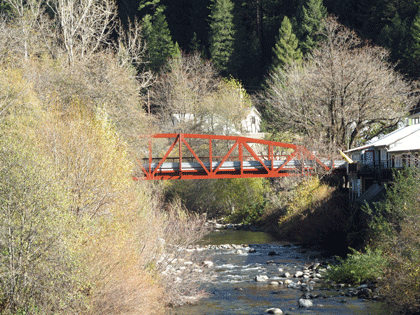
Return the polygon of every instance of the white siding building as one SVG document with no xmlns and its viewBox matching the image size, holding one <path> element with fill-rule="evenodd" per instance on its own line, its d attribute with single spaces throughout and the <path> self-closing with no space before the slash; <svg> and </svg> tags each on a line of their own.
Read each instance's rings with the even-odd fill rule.
<svg viewBox="0 0 420 315">
<path fill-rule="evenodd" d="M 410 115 L 406 120 L 406 126 L 403 127 L 363 146 L 346 151 L 347 155 L 349 155 L 355 163 L 349 165 L 349 172 L 350 192 L 357 198 L 372 185 L 377 182 L 381 182 L 386 176 L 390 176 L 391 172 L 386 172 L 387 169 L 409 167 L 420 167 L 419 157 L 420 153 L 420 112 Z"/>
<path fill-rule="evenodd" d="M 245 119 L 242 120 L 242 133 L 252 135 L 258 134 L 260 133 L 261 121 L 261 116 L 257 109 L 255 107 L 251 107 L 248 111 L 246 115 Z"/>
<path fill-rule="evenodd" d="M 241 122 L 237 129 L 234 125 L 225 125 L 223 119 L 219 119 L 215 116 L 211 122 L 211 124 L 217 127 L 218 132 L 224 135 L 230 134 L 243 135 L 250 137 L 257 138 L 263 138 L 264 134 L 260 132 L 261 128 L 261 115 L 255 107 L 250 107 L 252 108 L 247 109 L 245 118 Z M 188 113 L 182 116 L 175 114 L 172 115 L 172 124 L 176 127 L 182 124 L 186 125 L 194 122 L 195 115 L 191 113 Z M 209 118 L 205 118 L 204 120 L 206 124 L 210 124 Z"/>
</svg>

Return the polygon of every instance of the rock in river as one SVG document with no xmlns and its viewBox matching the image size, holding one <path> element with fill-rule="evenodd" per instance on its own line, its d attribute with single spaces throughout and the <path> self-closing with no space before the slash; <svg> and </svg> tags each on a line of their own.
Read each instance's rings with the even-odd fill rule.
<svg viewBox="0 0 420 315">
<path fill-rule="evenodd" d="M 269 278 L 268 276 L 264 275 L 258 275 L 255 277 L 255 281 L 258 282 L 264 282 L 268 280 Z"/>
<path fill-rule="evenodd" d="M 312 307 L 313 306 L 313 302 L 311 300 L 307 299 L 300 298 L 298 302 L 299 306 L 299 307 L 304 308 Z"/>
</svg>

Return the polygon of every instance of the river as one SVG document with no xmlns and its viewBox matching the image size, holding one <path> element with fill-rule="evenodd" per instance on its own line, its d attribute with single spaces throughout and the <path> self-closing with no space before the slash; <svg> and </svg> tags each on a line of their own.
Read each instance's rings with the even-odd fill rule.
<svg viewBox="0 0 420 315">
<path fill-rule="evenodd" d="M 309 266 L 317 261 L 322 262 L 319 253 L 310 251 L 296 245 L 278 242 L 266 233 L 236 230 L 215 230 L 200 243 L 204 249 L 199 252 L 205 260 L 211 259 L 214 264 L 214 280 L 206 284 L 208 296 L 195 305 L 186 305 L 173 309 L 171 315 L 211 315 L 220 314 L 227 315 L 246 314 L 250 315 L 267 314 L 267 308 L 280 308 L 284 314 L 303 314 L 376 315 L 389 314 L 383 303 L 349 296 L 348 286 L 340 287 L 326 288 L 322 281 L 292 277 L 299 271 L 305 271 L 309 276 L 309 270 L 305 270 L 305 266 Z M 305 293 L 310 295 L 313 306 L 306 308 L 299 307 L 298 301 Z M 291 289 L 286 280 L 305 283 L 309 283 L 309 287 L 296 285 Z M 261 282 L 254 281 L 257 275 L 270 277 L 268 281 Z M 323 272 L 322 265 L 312 273 Z M 291 273 L 289 278 L 284 278 L 284 273 Z M 219 246 L 222 244 L 231 244 L 231 246 Z"/>
</svg>

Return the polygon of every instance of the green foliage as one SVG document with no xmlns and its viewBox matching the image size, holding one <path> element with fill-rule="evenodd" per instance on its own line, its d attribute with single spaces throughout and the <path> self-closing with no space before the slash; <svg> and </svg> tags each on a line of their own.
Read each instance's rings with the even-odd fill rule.
<svg viewBox="0 0 420 315">
<path fill-rule="evenodd" d="M 7 3 L 4 1 L 0 1 L 0 12 L 1 12 L 7 16 L 10 17 L 14 16 L 13 15 L 13 10 L 9 3 Z"/>
<path fill-rule="evenodd" d="M 376 205 L 371 210 L 367 205 L 364 209 L 371 217 L 370 227 L 372 235 L 373 241 L 384 245 L 384 242 L 398 236 L 403 229 L 403 225 L 409 222 L 417 222 L 417 216 L 420 210 L 419 202 L 420 190 L 420 185 L 418 185 L 419 177 L 418 171 L 412 168 L 407 168 L 402 171 L 394 172 L 395 182 L 387 187 L 387 191 L 386 200 Z"/>
<path fill-rule="evenodd" d="M 407 22 L 401 20 L 400 16 L 397 13 L 392 19 L 390 24 L 385 25 L 378 37 L 378 43 L 383 46 L 390 48 L 392 52 L 393 56 L 403 56 L 406 49 L 407 49 L 408 35 L 408 31 Z"/>
<path fill-rule="evenodd" d="M 257 221 L 264 210 L 264 193 L 267 192 L 266 181 L 265 179 L 257 178 L 254 179 L 250 178 L 245 178 L 241 179 L 234 179 L 218 180 L 215 189 L 215 193 L 217 197 L 217 203 L 220 203 L 225 206 L 229 214 L 228 219 L 233 222 L 252 223 Z"/>
<path fill-rule="evenodd" d="M 317 44 L 321 37 L 319 33 L 322 27 L 323 20 L 324 20 L 327 14 L 327 11 L 323 4 L 323 0 L 306 0 L 301 2 L 301 5 L 299 6 L 296 18 L 295 27 L 297 35 L 298 35 L 300 48 L 304 55 L 311 51 Z"/>
<path fill-rule="evenodd" d="M 292 194 L 291 199 L 288 205 L 288 213 L 291 215 L 302 211 L 309 208 L 313 208 L 320 200 L 327 197 L 329 193 L 327 185 L 321 183 L 318 177 L 315 176 L 301 182 L 295 189 Z"/>
<path fill-rule="evenodd" d="M 408 47 L 405 52 L 404 56 L 409 69 L 410 73 L 417 77 L 420 73 L 420 14 L 420 9 L 413 21 L 409 30 L 408 43 L 409 43 Z M 397 56 L 401 56 L 404 52 L 404 51 L 399 50 L 395 52 Z M 403 39 L 407 39 L 406 35 Z"/>
<path fill-rule="evenodd" d="M 285 16 L 279 30 L 279 34 L 276 38 L 276 43 L 273 49 L 274 56 L 271 68 L 276 72 L 281 70 L 285 65 L 289 65 L 294 61 L 298 61 L 302 58 L 302 54 L 298 47 L 298 41 L 294 33 L 293 34 L 292 26 L 289 19 Z"/>
<path fill-rule="evenodd" d="M 418 168 L 408 168 L 394 173 L 394 182 L 387 187 L 386 199 L 370 208 L 366 206 L 364 209 L 370 217 L 368 237 L 373 247 L 383 250 L 389 263 L 384 278 L 381 282 L 382 291 L 386 298 L 397 312 L 412 313 L 418 312 L 420 305 L 420 226 L 420 187 L 419 183 L 420 175 Z"/>
<path fill-rule="evenodd" d="M 193 38 L 192 38 L 189 46 L 189 50 L 192 52 L 199 52 L 201 49 L 201 45 L 199 39 L 197 38 L 197 34 L 198 33 L 194 32 Z"/>
<path fill-rule="evenodd" d="M 229 70 L 230 65 L 229 65 L 234 49 L 234 40 L 236 35 L 236 31 L 233 22 L 233 16 L 232 12 L 233 8 L 233 3 L 229 0 L 220 0 L 218 1 L 213 1 L 210 17 L 210 45 L 209 49 L 211 58 L 218 70 L 225 72 Z"/>
<path fill-rule="evenodd" d="M 173 50 L 172 57 L 173 59 L 178 58 L 178 59 L 181 58 L 181 50 L 179 46 L 178 42 L 175 42 L 174 48 Z"/>
<path fill-rule="evenodd" d="M 167 63 L 168 59 L 176 53 L 175 48 L 164 12 L 164 7 L 158 7 L 153 15 L 146 15 L 143 19 L 143 32 L 147 45 L 147 53 L 150 62 L 149 67 L 152 70 L 157 72 Z"/>
<path fill-rule="evenodd" d="M 364 253 L 359 252 L 351 248 L 352 253 L 345 259 L 338 258 L 340 262 L 340 264 L 331 267 L 327 274 L 327 278 L 338 283 L 347 283 L 356 284 L 365 283 L 369 281 L 376 281 L 383 276 L 388 263 L 386 257 L 381 250 L 377 249 L 372 250 L 369 246 Z"/>
<path fill-rule="evenodd" d="M 138 5 L 138 10 L 141 11 L 145 9 L 155 8 L 156 6 L 160 5 L 160 0 L 140 0 L 139 4 Z"/>
</svg>

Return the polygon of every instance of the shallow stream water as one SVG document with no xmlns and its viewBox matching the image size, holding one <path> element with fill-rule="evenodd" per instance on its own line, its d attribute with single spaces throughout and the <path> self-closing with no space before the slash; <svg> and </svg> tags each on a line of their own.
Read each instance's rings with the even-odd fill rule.
<svg viewBox="0 0 420 315">
<path fill-rule="evenodd" d="M 208 249 L 201 251 L 204 260 L 210 259 L 214 262 L 215 281 L 206 285 L 208 296 L 195 305 L 187 305 L 173 309 L 171 315 L 209 315 L 222 314 L 226 315 L 247 314 L 251 315 L 266 314 L 267 308 L 280 308 L 284 314 L 303 314 L 376 315 L 389 314 L 383 303 L 344 296 L 347 288 L 335 289 L 327 289 L 321 284 L 313 284 L 313 295 L 322 294 L 327 297 L 312 299 L 313 306 L 308 308 L 299 308 L 298 301 L 304 292 L 299 289 L 293 289 L 284 284 L 276 285 L 268 284 L 273 280 L 285 280 L 281 276 L 285 271 L 293 275 L 297 271 L 303 270 L 304 266 L 319 260 L 319 253 L 308 251 L 299 246 L 278 242 L 266 233 L 260 232 L 226 230 L 214 231 L 204 239 L 201 245 L 242 244 L 250 244 L 246 248 Z M 255 275 L 266 275 L 271 279 L 265 282 L 255 282 Z M 300 279 L 289 278 L 295 282 Z"/>
</svg>

